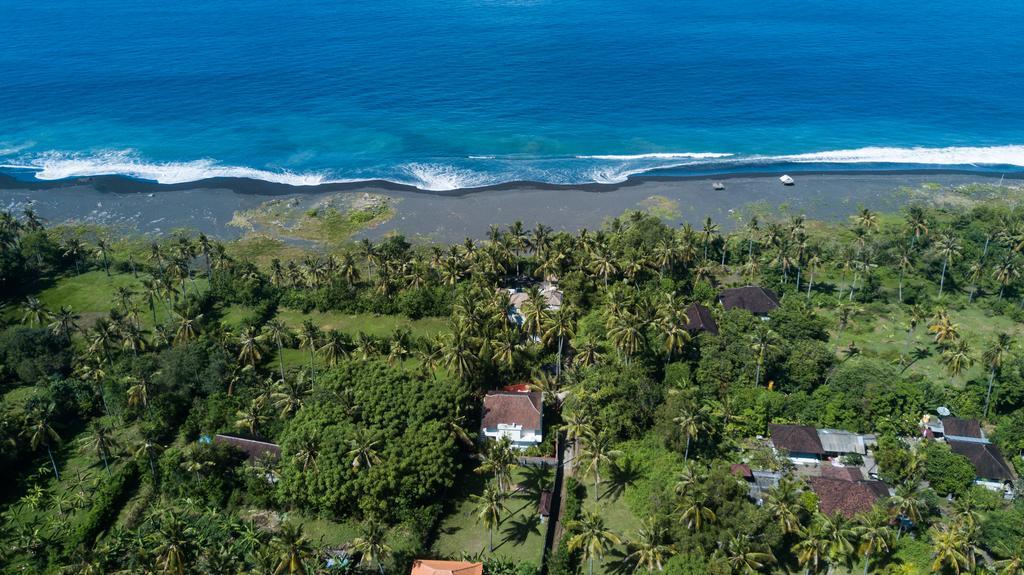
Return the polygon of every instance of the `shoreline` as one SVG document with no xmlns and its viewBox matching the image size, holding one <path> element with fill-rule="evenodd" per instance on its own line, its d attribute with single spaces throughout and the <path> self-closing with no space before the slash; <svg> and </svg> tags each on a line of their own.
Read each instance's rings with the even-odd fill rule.
<svg viewBox="0 0 1024 575">
<path fill-rule="evenodd" d="M 565 185 L 523 182 L 448 191 L 429 191 L 383 181 L 302 186 L 221 177 L 187 184 L 162 184 L 115 176 L 28 182 L 0 174 L 0 209 L 18 211 L 30 207 L 52 223 L 77 223 L 109 226 L 122 233 L 162 235 L 177 229 L 194 229 L 225 240 L 244 237 L 247 231 L 229 224 L 239 212 L 260 209 L 273 200 L 286 200 L 301 211 L 334 199 L 350 200 L 370 195 L 386 199 L 393 213 L 392 218 L 356 232 L 351 239 L 399 233 L 413 240 L 457 242 L 467 237 L 484 238 L 491 224 L 504 226 L 518 220 L 529 228 L 540 222 L 556 230 L 596 229 L 607 219 L 634 209 L 647 210 L 673 225 L 686 222 L 697 226 L 708 216 L 727 229 L 753 213 L 771 218 L 801 213 L 812 219 L 833 220 L 847 217 L 863 207 L 882 212 L 895 211 L 914 201 L 947 202 L 962 201 L 949 190 L 972 183 L 1024 185 L 1024 173 L 1000 174 L 967 170 L 919 170 L 884 171 L 848 170 L 790 172 L 797 185 L 783 186 L 777 178 L 782 172 L 744 173 L 692 176 L 638 176 L 617 184 Z M 712 190 L 713 181 L 725 182 L 725 191 Z"/>
</svg>

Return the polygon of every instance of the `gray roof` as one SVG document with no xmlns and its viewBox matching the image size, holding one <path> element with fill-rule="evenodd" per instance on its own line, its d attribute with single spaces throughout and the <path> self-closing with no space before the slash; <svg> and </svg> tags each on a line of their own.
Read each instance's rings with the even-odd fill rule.
<svg viewBox="0 0 1024 575">
<path fill-rule="evenodd" d="M 830 429 L 818 429 L 817 433 L 824 451 L 831 453 L 857 453 L 863 455 L 867 452 L 863 437 L 855 433 L 842 430 Z"/>
</svg>

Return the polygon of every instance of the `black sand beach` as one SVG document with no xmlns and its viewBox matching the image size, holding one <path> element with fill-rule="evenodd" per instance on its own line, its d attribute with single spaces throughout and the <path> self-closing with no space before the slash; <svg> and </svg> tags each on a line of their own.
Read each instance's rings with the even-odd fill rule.
<svg viewBox="0 0 1024 575">
<path fill-rule="evenodd" d="M 114 176 L 48 182 L 24 181 L 0 175 L 0 209 L 18 211 L 30 207 L 52 223 L 76 222 L 107 225 L 126 233 L 160 234 L 185 227 L 226 239 L 242 236 L 245 230 L 228 224 L 237 212 L 254 209 L 271 198 L 297 198 L 300 204 L 331 196 L 363 196 L 367 194 L 390 197 L 396 214 L 388 221 L 355 237 L 375 237 L 398 232 L 408 237 L 450 242 L 468 237 L 483 238 L 491 224 L 504 225 L 518 220 L 530 227 L 539 221 L 557 230 L 595 229 L 606 219 L 632 209 L 647 209 L 674 223 L 689 222 L 696 225 L 708 215 L 728 228 L 752 212 L 802 214 L 815 219 L 843 219 L 863 206 L 880 211 L 896 210 L 910 201 L 940 201 L 952 188 L 973 183 L 1019 185 L 1021 181 L 987 173 L 924 171 L 916 172 L 828 172 L 796 174 L 794 186 L 782 186 L 776 174 L 753 174 L 671 178 L 641 177 L 616 185 L 559 186 L 522 182 L 484 188 L 430 192 L 384 182 L 297 187 L 243 179 L 206 180 L 189 184 L 164 185 Z M 723 181 L 725 189 L 717 192 L 711 187 L 714 181 Z"/>
</svg>

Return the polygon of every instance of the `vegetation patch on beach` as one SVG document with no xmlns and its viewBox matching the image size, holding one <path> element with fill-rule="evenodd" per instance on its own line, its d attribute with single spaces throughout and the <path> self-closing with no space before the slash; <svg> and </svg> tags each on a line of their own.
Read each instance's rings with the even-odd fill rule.
<svg viewBox="0 0 1024 575">
<path fill-rule="evenodd" d="M 251 233 L 286 240 L 300 240 L 332 244 L 345 241 L 358 231 L 374 227 L 389 220 L 394 214 L 393 199 L 386 196 L 365 193 L 360 195 L 340 193 L 317 198 L 305 197 L 294 197 L 270 200 L 253 209 L 237 212 L 228 225 L 247 230 Z"/>
<path fill-rule="evenodd" d="M 677 220 L 681 217 L 681 213 L 678 202 L 664 196 L 657 195 L 653 195 L 639 202 L 639 208 L 654 216 L 666 220 Z"/>
</svg>

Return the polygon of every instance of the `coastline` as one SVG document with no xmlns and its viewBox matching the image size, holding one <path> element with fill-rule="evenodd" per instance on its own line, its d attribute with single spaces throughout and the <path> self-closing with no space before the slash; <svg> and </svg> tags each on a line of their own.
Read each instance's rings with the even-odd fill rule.
<svg viewBox="0 0 1024 575">
<path fill-rule="evenodd" d="M 188 183 L 163 184 L 120 176 L 98 176 L 49 181 L 25 181 L 0 173 L 0 209 L 19 211 L 29 206 L 53 223 L 87 223 L 111 226 L 126 233 L 160 234 L 185 227 L 226 239 L 242 237 L 245 231 L 229 225 L 237 212 L 256 209 L 269 200 L 286 198 L 310 204 L 332 197 L 380 196 L 388 198 L 395 212 L 389 220 L 353 236 L 376 238 L 396 232 L 414 239 L 446 241 L 485 237 L 490 224 L 505 225 L 520 219 L 527 227 L 539 222 L 558 230 L 595 229 L 606 219 L 635 208 L 656 212 L 668 222 L 697 224 L 708 216 L 728 228 L 751 213 L 803 214 L 811 218 L 833 220 L 847 217 L 863 206 L 878 211 L 893 211 L 912 201 L 937 200 L 951 188 L 973 183 L 1019 185 L 1024 182 L 1024 173 L 998 174 L 984 171 L 923 169 L 915 170 L 843 170 L 791 172 L 797 185 L 784 187 L 778 179 L 781 172 L 673 176 L 641 175 L 621 183 L 569 185 L 524 182 L 442 191 L 426 191 L 411 186 L 378 181 L 298 186 L 238 178 L 215 178 Z M 725 182 L 726 190 L 714 191 L 711 185 L 715 181 Z"/>
</svg>

